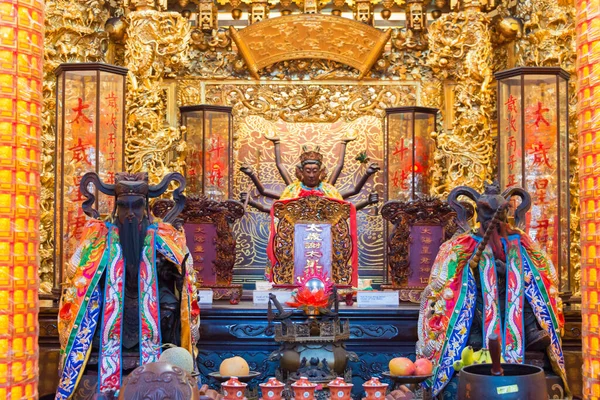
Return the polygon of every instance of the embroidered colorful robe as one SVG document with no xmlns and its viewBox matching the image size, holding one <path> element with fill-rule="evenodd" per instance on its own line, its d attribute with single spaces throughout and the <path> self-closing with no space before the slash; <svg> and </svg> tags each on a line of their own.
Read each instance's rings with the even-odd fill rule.
<svg viewBox="0 0 600 400">
<path fill-rule="evenodd" d="M 122 345 L 121 341 L 124 300 L 125 276 L 124 261 L 117 226 L 98 220 L 89 220 L 79 245 L 68 266 L 68 281 L 60 303 L 58 325 L 61 344 L 61 362 L 62 370 L 56 399 L 67 399 L 72 396 L 82 376 L 92 349 L 92 341 L 96 330 L 100 328 L 100 342 L 98 368 L 98 390 L 102 392 L 113 392 L 118 394 L 122 380 Z M 159 292 L 156 259 L 158 252 L 177 266 L 180 272 L 186 253 L 185 236 L 170 225 L 161 223 L 149 225 L 144 242 L 139 272 L 140 352 L 140 364 L 158 361 L 161 346 L 160 325 Z M 192 352 L 193 348 L 199 337 L 199 310 L 196 298 L 195 277 L 192 260 L 188 258 L 186 263 L 183 292 L 181 296 L 181 346 Z M 104 288 L 101 292 L 100 279 L 104 279 Z"/>
<path fill-rule="evenodd" d="M 479 274 L 483 304 L 483 343 L 487 343 L 490 335 L 495 332 L 502 340 L 502 355 L 508 363 L 525 363 L 524 304 L 528 301 L 540 326 L 549 333 L 552 342 L 547 351 L 554 370 L 562 379 L 567 389 L 566 376 L 560 334 L 564 326 L 561 301 L 558 295 L 558 276 L 554 266 L 525 233 L 510 235 L 506 241 L 502 238 L 506 259 L 506 294 L 505 321 L 501 322 L 495 261 L 490 245 L 485 248 L 476 271 L 469 268 L 469 262 L 482 238 L 468 232 L 442 245 L 432 268 L 429 283 L 423 294 L 418 325 L 419 341 L 417 345 L 417 355 L 430 359 L 434 364 L 433 377 L 424 384 L 431 387 L 434 395 L 439 394 L 454 375 L 453 363 L 461 358 L 462 350 L 467 344 L 476 306 L 477 288 L 474 272 Z"/>
<path fill-rule="evenodd" d="M 325 182 L 321 182 L 316 188 L 308 188 L 299 181 L 298 181 L 286 187 L 278 202 L 284 203 L 299 198 L 313 195 L 325 197 L 338 202 L 350 205 L 350 216 L 349 220 L 352 249 L 351 257 L 352 271 L 351 283 L 354 288 L 358 283 L 358 259 L 357 236 L 356 209 L 353 204 L 344 201 L 341 195 L 334 186 Z M 274 242 L 277 222 L 274 213 L 274 208 L 272 206 L 270 216 L 271 221 L 270 230 L 270 235 L 267 250 L 267 254 L 270 264 L 266 269 L 265 274 L 267 279 L 272 282 L 273 280 L 273 271 L 272 266 L 276 265 L 277 261 L 274 250 Z"/>
</svg>

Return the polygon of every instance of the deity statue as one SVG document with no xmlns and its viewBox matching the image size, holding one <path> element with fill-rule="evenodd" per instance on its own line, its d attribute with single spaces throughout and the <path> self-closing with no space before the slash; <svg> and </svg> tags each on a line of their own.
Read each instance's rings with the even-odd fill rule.
<svg viewBox="0 0 600 400">
<path fill-rule="evenodd" d="M 310 151 L 307 146 L 303 146 L 300 162 L 296 167 L 296 181 L 292 181 L 281 162 L 280 145 L 279 139 L 267 138 L 274 143 L 275 161 L 280 174 L 287 186 L 281 195 L 266 189 L 252 170 L 242 166 L 241 171 L 250 177 L 261 195 L 277 200 L 270 209 L 257 202 L 246 198 L 247 194 L 242 194 L 242 200 L 264 212 L 271 212 L 271 230 L 267 248 L 267 256 L 269 260 L 266 270 L 266 276 L 268 280 L 277 284 L 295 284 L 298 277 L 302 275 L 302 271 L 317 262 L 318 267 L 328 271 L 339 285 L 356 286 L 358 278 L 358 259 L 356 217 L 356 211 L 378 202 L 378 193 L 372 193 L 364 200 L 355 205 L 344 200 L 359 193 L 371 175 L 379 170 L 378 164 L 372 163 L 351 192 L 340 193 L 334 186 L 343 168 L 346 145 L 353 139 L 343 139 L 342 150 L 338 163 L 329 180 L 325 181 L 327 173 L 319 148 Z M 339 224 L 341 219 L 335 216 L 338 210 L 343 214 L 343 207 L 347 208 L 347 214 L 340 226 L 332 227 L 330 231 L 334 238 L 325 240 L 336 243 L 338 252 L 333 252 L 328 248 L 305 248 L 303 254 L 296 257 L 287 257 L 293 253 L 302 253 L 295 250 L 302 247 L 295 243 L 295 223 L 301 219 L 311 219 L 312 223 Z M 296 199 L 305 199 L 298 201 L 297 206 L 290 207 L 296 211 L 287 217 L 286 227 L 282 233 L 276 208 L 287 204 Z M 322 237 L 316 233 L 305 237 L 304 245 L 321 246 Z M 319 206 L 307 204 L 305 200 L 315 197 L 327 199 L 319 202 Z M 307 238 L 314 236 L 316 242 L 306 243 Z M 336 237 L 341 232 L 348 232 L 344 237 Z M 324 204 L 336 204 L 336 208 L 328 207 Z M 321 230 L 316 224 L 312 229 Z M 282 250 L 286 255 L 280 254 Z"/>
<path fill-rule="evenodd" d="M 501 194 L 498 184 L 486 184 L 483 195 L 466 186 L 456 187 L 449 195 L 448 203 L 457 213 L 457 222 L 466 227 L 467 232 L 456 236 L 442 245 L 432 268 L 428 284 L 422 296 L 418 328 L 417 356 L 432 360 L 435 366 L 432 378 L 425 382 L 436 395 L 442 391 L 455 373 L 453 363 L 461 358 L 462 351 L 468 344 L 476 350 L 487 346 L 490 335 L 495 334 L 502 338 L 502 355 L 507 363 L 525 363 L 526 351 L 545 351 L 553 370 L 562 380 L 568 391 L 560 334 L 564 326 L 561 300 L 559 296 L 557 271 L 552 263 L 527 234 L 518 228 L 524 224 L 525 215 L 531 204 L 530 194 L 520 188 L 510 188 Z M 476 202 L 478 228 L 469 233 L 466 206 L 456 200 L 461 194 Z M 512 196 L 519 196 L 521 200 L 514 213 L 515 228 L 508 223 Z"/>
<path fill-rule="evenodd" d="M 185 187 L 184 177 L 177 173 L 168 174 L 159 185 L 149 186 L 147 173 L 116 173 L 115 184 L 105 184 L 94 171 L 82 176 L 80 189 L 86 200 L 82 207 L 89 219 L 79 245 L 67 267 L 67 277 L 60 303 L 58 325 L 61 347 L 61 374 L 56 399 L 68 399 L 74 394 L 88 364 L 92 350 L 97 351 L 98 391 L 109 395 L 118 395 L 124 371 L 137 365 L 126 365 L 126 355 L 139 360 L 139 366 L 158 361 L 163 343 L 171 343 L 183 347 L 194 355 L 194 347 L 199 337 L 199 310 L 196 297 L 194 269 L 186 247 L 184 234 L 171 225 L 184 206 L 185 198 L 182 193 Z M 171 181 L 179 182 L 179 187 L 172 192 L 176 204 L 164 217 L 163 222 L 153 222 L 149 210 L 148 200 L 159 196 L 167 190 Z M 111 221 L 100 221 L 98 211 L 93 208 L 96 198 L 90 187 L 92 183 L 96 190 L 115 198 Z"/>
<path fill-rule="evenodd" d="M 295 170 L 296 181 L 293 182 L 281 161 L 280 139 L 266 138 L 274 143 L 275 160 L 277 169 L 287 186 L 283 192 L 279 194 L 265 188 L 253 170 L 245 165 L 240 170 L 250 178 L 261 195 L 276 200 L 283 200 L 314 195 L 340 200 L 344 200 L 358 194 L 371 176 L 381 169 L 375 162 L 370 165 L 352 190 L 341 193 L 335 188 L 335 184 L 344 166 L 344 160 L 347 143 L 354 139 L 345 139 L 341 142 L 342 150 L 335 169 L 327 181 L 325 179 L 328 172 L 323 164 L 323 155 L 319 152 L 319 148 L 310 151 L 307 146 L 303 146 L 303 152 L 300 157 L 300 161 Z M 367 199 L 356 204 L 355 209 L 359 210 L 371 204 L 376 204 L 379 200 L 377 193 L 371 193 Z M 271 209 L 254 200 L 246 198 L 247 194 L 243 192 L 241 200 L 264 212 L 269 213 Z"/>
</svg>

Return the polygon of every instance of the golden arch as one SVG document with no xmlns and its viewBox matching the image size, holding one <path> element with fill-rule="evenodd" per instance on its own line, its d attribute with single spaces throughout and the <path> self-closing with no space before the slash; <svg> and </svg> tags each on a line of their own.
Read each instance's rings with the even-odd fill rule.
<svg viewBox="0 0 600 400">
<path fill-rule="evenodd" d="M 363 78 L 369 71 L 380 55 L 391 35 L 391 30 L 381 31 L 368 25 L 341 17 L 319 14 L 298 14 L 263 20 L 239 31 L 230 26 L 230 33 L 251 74 L 255 79 L 259 79 L 259 70 L 274 63 L 288 60 L 312 58 L 329 60 L 346 64 L 360 71 L 359 79 Z"/>
</svg>

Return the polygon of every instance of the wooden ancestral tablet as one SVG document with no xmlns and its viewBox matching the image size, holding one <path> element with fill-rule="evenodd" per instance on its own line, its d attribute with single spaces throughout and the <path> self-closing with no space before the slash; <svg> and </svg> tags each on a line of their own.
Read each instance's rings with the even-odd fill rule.
<svg viewBox="0 0 600 400">
<path fill-rule="evenodd" d="M 238 31 L 230 26 L 230 33 L 247 65 L 251 74 L 255 79 L 259 79 L 258 70 L 280 61 L 315 58 L 339 62 L 355 68 L 360 71 L 359 79 L 363 78 L 369 71 L 380 55 L 391 35 L 391 29 L 384 32 L 365 24 L 345 18 L 335 16 L 319 14 L 296 14 L 275 18 L 266 19 Z"/>
<path fill-rule="evenodd" d="M 233 271 L 236 253 L 235 249 L 236 245 L 230 225 L 244 215 L 243 205 L 237 201 L 231 200 L 220 202 L 210 200 L 203 196 L 191 195 L 187 197 L 185 206 L 179 217 L 183 223 L 183 227 L 186 237 L 186 242 L 196 270 L 197 284 L 200 289 L 205 288 L 213 290 L 215 300 L 229 298 L 232 304 L 238 304 L 242 294 L 242 285 L 232 285 Z M 152 207 L 154 215 L 161 218 L 172 206 L 173 202 L 169 200 L 157 200 Z"/>
<path fill-rule="evenodd" d="M 349 221 L 351 207 L 350 203 L 343 203 L 316 196 L 310 196 L 284 202 L 276 202 L 273 207 L 274 216 L 277 220 L 274 238 L 274 254 L 278 262 L 273 268 L 273 283 L 280 285 L 294 285 L 299 274 L 295 274 L 295 256 L 294 245 L 296 224 L 330 225 L 330 233 L 331 243 L 323 243 L 324 246 L 330 246 L 331 260 L 326 262 L 330 267 L 331 279 L 337 285 L 350 285 L 352 281 L 352 266 L 350 262 L 352 251 L 352 242 Z"/>
<path fill-rule="evenodd" d="M 381 213 L 383 218 L 394 225 L 392 232 L 387 241 L 388 284 L 382 285 L 382 289 L 391 289 L 400 290 L 400 299 L 404 301 L 419 302 L 421 292 L 427 285 L 432 265 L 442 243 L 451 238 L 458 229 L 454 222 L 455 213 L 447 203 L 435 198 L 424 198 L 418 200 L 405 202 L 397 201 L 389 201 L 382 208 Z"/>
</svg>

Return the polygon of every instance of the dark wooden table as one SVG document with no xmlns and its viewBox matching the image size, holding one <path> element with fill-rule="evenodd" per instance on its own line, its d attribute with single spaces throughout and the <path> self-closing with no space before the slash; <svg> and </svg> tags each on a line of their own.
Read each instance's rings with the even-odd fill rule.
<svg viewBox="0 0 600 400">
<path fill-rule="evenodd" d="M 267 324 L 267 305 L 257 306 L 248 301 L 243 301 L 237 305 L 230 305 L 227 301 L 214 303 L 211 307 L 203 306 L 201 312 L 201 338 L 199 344 L 198 364 L 203 382 L 217 387 L 217 382 L 207 375 L 212 372 L 217 371 L 222 360 L 237 355 L 242 357 L 248 361 L 251 369 L 262 374 L 252 382 L 253 386 L 276 374 L 277 362 L 267 360 L 269 355 L 280 346 L 274 340 L 274 329 Z M 346 342 L 348 351 L 354 351 L 359 357 L 359 361 L 349 363 L 356 391 L 362 391 L 362 383 L 388 369 L 388 363 L 391 358 L 401 356 L 414 358 L 417 338 L 418 304 L 402 304 L 398 307 L 363 308 L 355 304 L 351 306 L 340 305 L 340 317 L 350 320 L 351 338 Z M 58 354 L 59 345 L 56 324 L 57 308 L 42 308 L 39 315 L 40 327 L 40 395 L 54 393 L 57 384 Z M 579 311 L 566 311 L 566 327 L 563 342 L 572 389 L 575 395 L 581 392 L 581 317 Z M 294 311 L 293 320 L 302 322 L 306 317 L 299 311 Z"/>
</svg>

